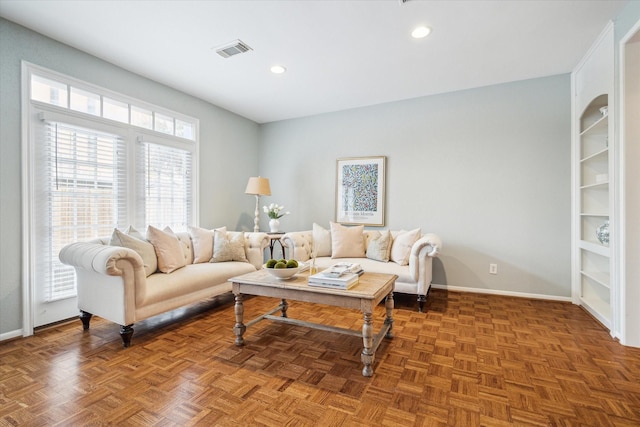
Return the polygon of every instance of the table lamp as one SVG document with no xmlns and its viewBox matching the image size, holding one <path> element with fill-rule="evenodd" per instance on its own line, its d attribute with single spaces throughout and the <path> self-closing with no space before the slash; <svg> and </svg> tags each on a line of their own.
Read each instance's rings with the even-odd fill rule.
<svg viewBox="0 0 640 427">
<path fill-rule="evenodd" d="M 250 177 L 247 185 L 245 190 L 245 194 L 255 195 L 256 200 L 255 209 L 254 232 L 259 232 L 259 197 L 262 195 L 271 195 L 270 185 L 268 178 L 259 177 L 259 176 L 257 177 Z"/>
</svg>

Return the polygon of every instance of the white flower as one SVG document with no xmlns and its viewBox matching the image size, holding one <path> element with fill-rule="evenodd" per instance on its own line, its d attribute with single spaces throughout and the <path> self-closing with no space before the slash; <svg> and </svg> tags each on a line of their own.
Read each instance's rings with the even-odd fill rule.
<svg viewBox="0 0 640 427">
<path fill-rule="evenodd" d="M 272 203 L 268 206 L 263 206 L 263 211 L 270 217 L 268 218 L 277 219 L 285 215 L 287 215 L 291 213 L 288 211 L 284 213 L 280 213 L 283 209 L 284 211 L 284 206 L 276 204 L 277 203 Z"/>
</svg>

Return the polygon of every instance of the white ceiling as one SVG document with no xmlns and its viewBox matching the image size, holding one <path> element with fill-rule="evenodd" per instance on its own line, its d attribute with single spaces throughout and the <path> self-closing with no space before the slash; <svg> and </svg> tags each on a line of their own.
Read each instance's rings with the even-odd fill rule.
<svg viewBox="0 0 640 427">
<path fill-rule="evenodd" d="M 260 123 L 268 122 L 501 83 L 571 72 L 609 20 L 614 18 L 628 1 L 596 0 L 570 1 L 454 1 L 409 1 L 403 4 L 398 0 L 374 1 L 208 1 L 0 0 L 0 16 L 129 70 L 205 100 Z M 225 60 L 216 54 L 213 48 L 239 38 L 254 50 Z M 433 33 L 420 41 L 410 38 L 411 29 L 420 24 L 431 26 Z M 283 75 L 271 75 L 269 67 L 277 62 L 289 70 Z"/>
</svg>

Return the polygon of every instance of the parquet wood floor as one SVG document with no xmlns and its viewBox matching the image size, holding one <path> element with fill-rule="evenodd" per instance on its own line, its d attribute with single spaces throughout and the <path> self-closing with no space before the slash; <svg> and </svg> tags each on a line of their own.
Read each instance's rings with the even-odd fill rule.
<svg viewBox="0 0 640 427">
<path fill-rule="evenodd" d="M 361 377 L 360 338 L 265 321 L 247 329 L 245 348 L 234 346 L 232 298 L 225 298 L 206 302 L 134 325 L 136 330 L 131 348 L 123 349 L 117 326 L 95 317 L 88 332 L 83 332 L 79 319 L 42 330 L 33 337 L 0 343 L 0 426 L 83 426 L 87 425 L 152 426 L 488 426 L 640 426 L 640 350 L 620 346 L 605 329 L 579 307 L 566 303 L 432 290 L 425 313 L 418 313 L 413 298 L 396 295 L 394 339 L 384 341 L 377 352 L 373 378 Z M 294 302 L 290 303 L 289 316 L 359 330 L 362 322 L 358 311 Z M 245 319 L 250 319 L 276 305 L 277 300 L 254 296 L 245 301 Z M 374 327 L 378 329 L 385 317 L 383 304 L 374 313 Z"/>
</svg>

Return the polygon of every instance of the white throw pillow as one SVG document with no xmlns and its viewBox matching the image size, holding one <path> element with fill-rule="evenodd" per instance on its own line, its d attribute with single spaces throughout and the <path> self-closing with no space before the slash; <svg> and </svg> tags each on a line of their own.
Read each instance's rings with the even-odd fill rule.
<svg viewBox="0 0 640 427">
<path fill-rule="evenodd" d="M 133 250 L 141 256 L 146 275 L 147 277 L 157 271 L 157 257 L 153 245 L 144 239 L 144 237 L 136 230 L 132 227 L 129 227 L 126 234 L 116 228 L 113 232 L 109 244 L 112 246 L 116 246 L 125 247 Z M 139 238 L 133 236 L 140 236 Z"/>
<path fill-rule="evenodd" d="M 192 240 L 194 253 L 194 259 L 193 263 L 198 263 L 209 262 L 213 255 L 213 250 L 214 230 L 210 230 L 197 227 L 189 227 L 189 231 Z M 226 231 L 226 226 L 215 229 L 227 232 Z"/>
<path fill-rule="evenodd" d="M 313 223 L 313 251 L 317 257 L 331 256 L 332 247 L 331 238 L 331 233 L 330 231 L 315 223 Z"/>
<path fill-rule="evenodd" d="M 371 233 L 366 253 L 367 258 L 379 261 L 385 262 L 389 261 L 392 239 L 389 229 L 381 232 L 376 231 Z"/>
<path fill-rule="evenodd" d="M 155 249 L 158 261 L 158 269 L 164 273 L 170 273 L 186 265 L 185 257 L 182 245 L 176 235 L 172 232 L 170 228 L 166 227 L 164 231 L 149 225 L 147 232 L 147 237 Z"/>
<path fill-rule="evenodd" d="M 365 257 L 364 237 L 363 233 L 364 229 L 363 225 L 357 226 L 347 227 L 336 223 L 330 222 L 331 232 L 331 236 L 332 258 L 350 258 Z"/>
<path fill-rule="evenodd" d="M 214 230 L 213 249 L 213 255 L 209 262 L 219 262 L 236 261 L 247 262 L 245 246 L 246 246 L 246 240 L 243 232 L 228 232 L 224 230 L 219 230 Z"/>
<path fill-rule="evenodd" d="M 390 259 L 400 265 L 408 265 L 410 253 L 412 246 L 421 236 L 421 229 L 418 228 L 410 231 L 401 230 L 393 240 L 390 256 Z"/>
</svg>

